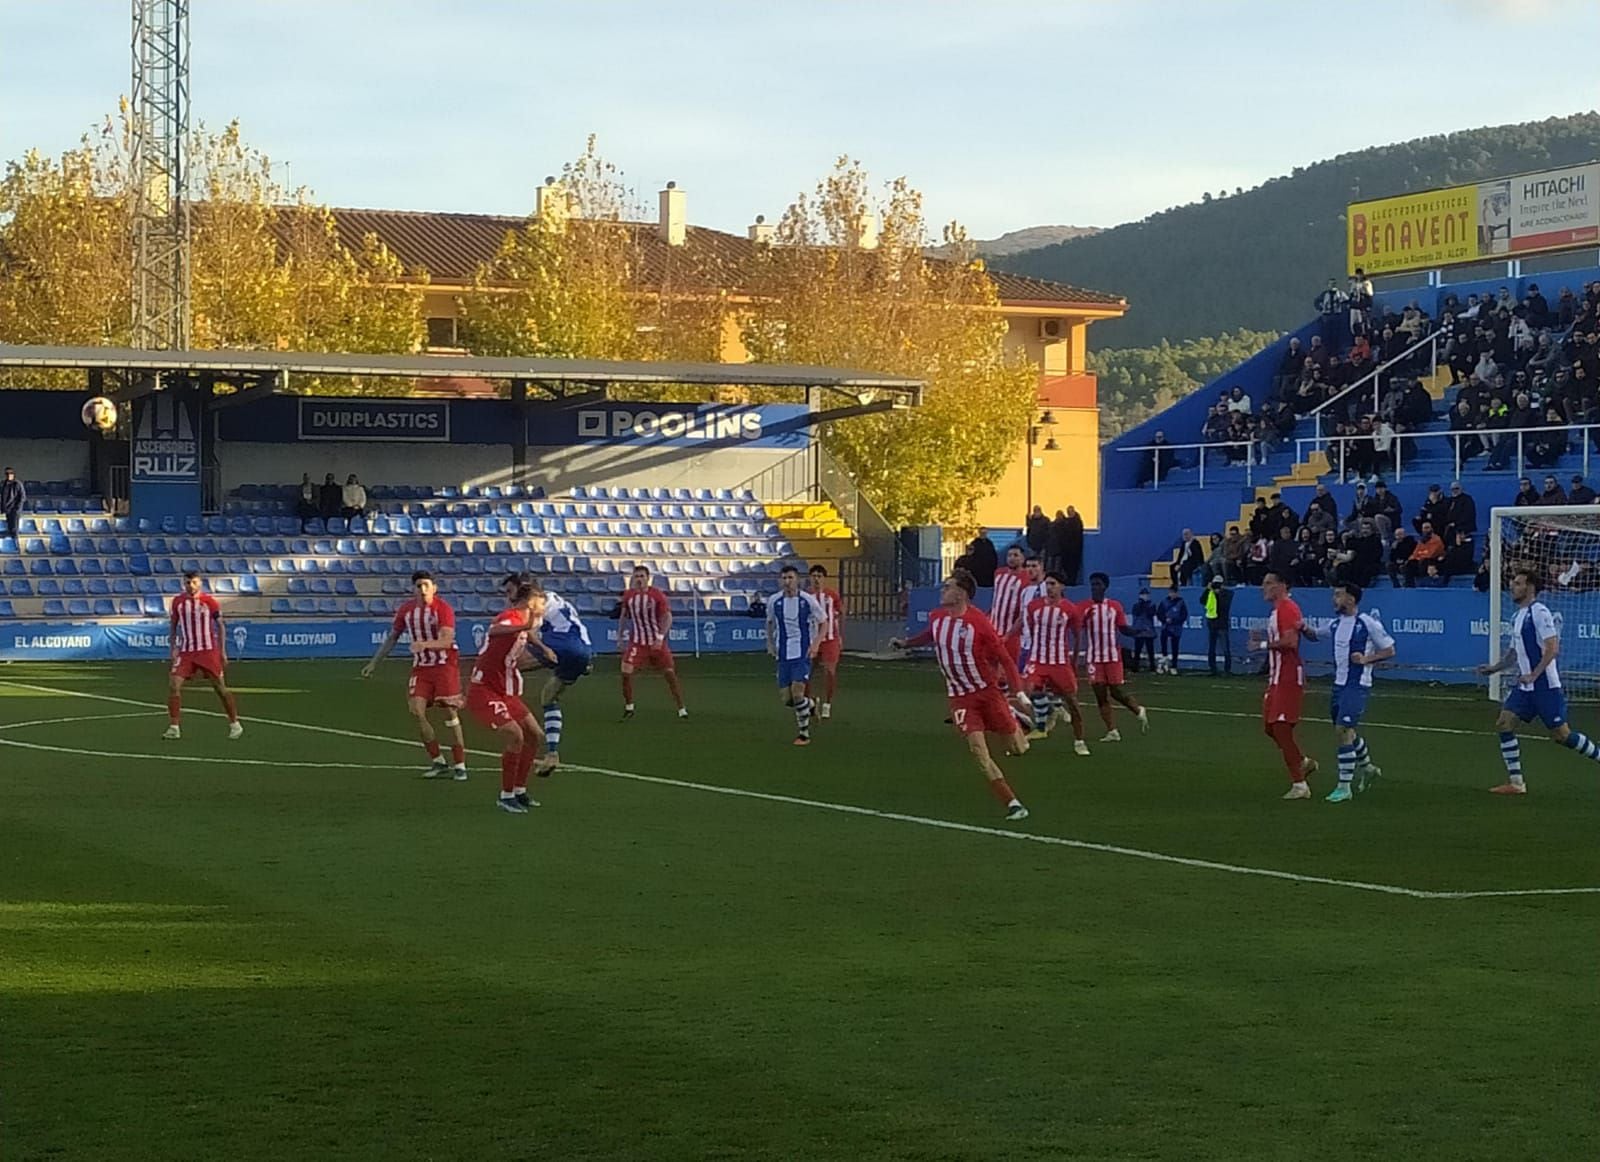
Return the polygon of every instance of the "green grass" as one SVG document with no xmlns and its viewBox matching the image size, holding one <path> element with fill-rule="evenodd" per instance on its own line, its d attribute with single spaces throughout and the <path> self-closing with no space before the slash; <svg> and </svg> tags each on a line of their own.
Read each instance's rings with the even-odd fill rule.
<svg viewBox="0 0 1600 1162">
<path fill-rule="evenodd" d="M 1594 969 L 1600 895 L 1427 900 L 1237 874 L 571 770 L 537 788 L 545 806 L 524 819 L 494 811 L 495 760 L 481 755 L 469 784 L 423 782 L 401 703 L 403 663 L 363 684 L 354 664 L 243 663 L 234 668 L 249 733 L 230 745 L 218 719 L 190 714 L 181 744 L 162 743 L 161 666 L 13 665 L 0 670 L 0 743 L 0 766 L 0 1156 L 10 1159 L 549 1159 L 1576 1158 L 1600 1155 L 1592 1089 L 1600 1004 Z M 1155 730 L 1080 759 L 1057 737 L 1005 765 L 1033 814 L 1021 830 L 1316 876 L 1446 891 L 1599 885 L 1600 769 L 1543 741 L 1525 747 L 1531 795 L 1511 802 L 1483 793 L 1502 773 L 1484 701 L 1380 688 L 1369 717 L 1443 732 L 1374 727 L 1367 733 L 1386 779 L 1345 807 L 1278 801 L 1284 777 L 1258 723 L 1254 684 L 1142 678 Z M 621 726 L 612 661 L 571 693 L 565 758 L 597 767 L 1005 829 L 943 717 L 939 682 L 926 666 L 847 663 L 836 718 L 799 752 L 764 661 L 722 658 L 683 666 L 693 719 L 676 722 L 656 679 L 643 680 L 638 720 Z M 1331 771 L 1331 730 L 1318 720 L 1301 733 Z M 81 716 L 84 722 L 5 729 L 16 722 Z M 396 740 L 318 733 L 300 723 Z M 27 683 L 99 697 L 44 695 Z"/>
</svg>

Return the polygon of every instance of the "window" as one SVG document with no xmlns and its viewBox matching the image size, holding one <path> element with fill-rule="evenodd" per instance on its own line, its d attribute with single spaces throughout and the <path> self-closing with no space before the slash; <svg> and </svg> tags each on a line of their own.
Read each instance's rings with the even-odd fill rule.
<svg viewBox="0 0 1600 1162">
<path fill-rule="evenodd" d="M 457 330 L 457 320 L 453 317 L 429 317 L 426 321 L 426 347 L 431 348 L 454 348 L 459 346 Z"/>
</svg>

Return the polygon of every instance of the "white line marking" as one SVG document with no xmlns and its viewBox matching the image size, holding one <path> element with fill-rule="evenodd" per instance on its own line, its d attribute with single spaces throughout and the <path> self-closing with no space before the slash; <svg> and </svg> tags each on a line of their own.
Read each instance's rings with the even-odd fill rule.
<svg viewBox="0 0 1600 1162">
<path fill-rule="evenodd" d="M 564 764 L 564 768 L 637 782 L 911 824 L 930 828 L 1114 855 L 1237 875 L 1335 887 L 1422 900 L 1456 900 L 1513 897 L 1600 895 L 1600 886 L 1487 890 L 1445 891 L 1409 888 L 1403 886 L 1298 873 L 1183 856 L 1123 846 L 952 821 L 799 797 L 577 764 Z M 376 742 L 413 746 L 416 742 L 313 724 L 254 718 L 246 721 Z M 7 685 L 42 693 L 159 709 L 155 705 L 115 696 L 47 687 L 5 679 Z M 217 711 L 189 710 L 194 714 L 224 717 Z M 201 761 L 226 762 L 235 760 L 220 758 Z M 473 754 L 484 755 L 494 753 L 474 750 Z"/>
</svg>

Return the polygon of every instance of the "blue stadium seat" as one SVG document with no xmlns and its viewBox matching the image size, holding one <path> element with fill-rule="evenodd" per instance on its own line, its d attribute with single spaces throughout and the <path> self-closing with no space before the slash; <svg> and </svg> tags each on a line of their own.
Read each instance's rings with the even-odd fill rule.
<svg viewBox="0 0 1600 1162">
<path fill-rule="evenodd" d="M 474 594 L 464 597 L 460 603 L 462 612 L 474 615 L 480 615 L 488 612 L 488 604 L 484 597 Z"/>
<path fill-rule="evenodd" d="M 141 599 L 142 610 L 146 616 L 160 617 L 167 612 L 165 604 L 161 597 L 148 594 Z"/>
<path fill-rule="evenodd" d="M 33 588 L 31 583 L 25 579 L 13 579 L 8 584 L 6 590 L 12 597 L 29 597 L 33 595 Z"/>
<path fill-rule="evenodd" d="M 327 531 L 324 522 L 321 518 L 309 518 L 302 529 L 297 527 L 288 531 L 291 533 L 300 532 L 315 536 L 323 535 Z"/>
<path fill-rule="evenodd" d="M 301 532 L 299 518 L 291 517 L 279 517 L 273 522 L 273 530 L 279 536 L 291 536 Z"/>
<path fill-rule="evenodd" d="M 133 596 L 136 591 L 134 583 L 130 578 L 122 577 L 110 582 L 111 594 L 119 596 Z"/>
<path fill-rule="evenodd" d="M 89 595 L 94 596 L 109 596 L 111 592 L 111 588 L 109 583 L 103 579 L 97 578 L 86 581 L 86 590 Z"/>
<path fill-rule="evenodd" d="M 316 577 L 311 580 L 307 583 L 310 593 L 314 595 L 331 595 L 333 591 L 333 586 L 326 578 Z"/>
<path fill-rule="evenodd" d="M 342 575 L 347 572 L 347 563 L 343 558 L 336 558 L 322 563 L 322 572 L 330 574 L 337 574 Z"/>
<path fill-rule="evenodd" d="M 5 559 L 3 566 L 3 572 L 5 576 L 26 576 L 26 564 L 19 558 L 13 556 Z"/>
<path fill-rule="evenodd" d="M 244 595 L 259 595 L 261 591 L 256 577 L 247 574 L 237 578 L 238 591 Z"/>
<path fill-rule="evenodd" d="M 66 596 L 84 596 L 86 591 L 84 582 L 80 578 L 73 577 L 61 582 L 61 593 Z"/>
<path fill-rule="evenodd" d="M 467 516 L 456 523 L 456 531 L 459 535 L 468 536 L 475 536 L 480 535 L 480 524 L 477 518 Z"/>
<path fill-rule="evenodd" d="M 78 576 L 79 572 L 76 561 L 68 557 L 67 559 L 59 560 L 54 563 L 54 573 L 58 576 Z"/>
<path fill-rule="evenodd" d="M 320 616 L 337 616 L 342 612 L 341 604 L 338 600 L 331 598 L 319 598 L 314 601 L 315 613 Z"/>
<path fill-rule="evenodd" d="M 117 615 L 123 617 L 137 617 L 141 615 L 141 604 L 137 598 L 122 598 L 116 602 Z"/>
<path fill-rule="evenodd" d="M 283 557 L 274 559 L 272 563 L 272 572 L 281 575 L 297 574 L 299 571 L 297 562 L 292 558 Z"/>
<path fill-rule="evenodd" d="M 197 535 L 203 532 L 205 527 L 203 518 L 198 516 L 188 516 L 183 519 L 183 531 L 190 535 Z"/>
<path fill-rule="evenodd" d="M 67 610 L 65 605 L 62 601 L 54 599 L 44 601 L 42 608 L 43 615 L 47 617 L 63 617 L 67 615 Z"/>
<path fill-rule="evenodd" d="M 348 579 L 340 579 L 333 585 L 333 592 L 342 596 L 353 596 L 359 593 L 354 582 Z"/>
<path fill-rule="evenodd" d="M 365 575 L 371 572 L 370 564 L 365 558 L 357 558 L 347 562 L 347 569 L 350 574 L 355 575 Z"/>
<path fill-rule="evenodd" d="M 84 576 L 100 576 L 104 574 L 104 570 L 101 560 L 96 557 L 79 558 L 77 562 L 80 574 Z"/>
<path fill-rule="evenodd" d="M 368 612 L 367 603 L 363 598 L 351 598 L 343 601 L 342 605 L 344 614 L 348 616 L 366 616 Z"/>
<path fill-rule="evenodd" d="M 270 603 L 269 609 L 272 614 L 289 614 L 294 611 L 289 600 L 285 598 L 273 598 Z"/>
<path fill-rule="evenodd" d="M 359 535 L 365 535 L 369 530 L 369 522 L 365 516 L 357 516 L 349 519 L 344 531 Z M 338 529 L 334 527 L 334 522 L 329 521 L 329 533 L 338 533 Z"/>
<path fill-rule="evenodd" d="M 100 617 L 116 617 L 116 603 L 108 597 L 93 600 L 91 607 L 93 616 Z"/>
<path fill-rule="evenodd" d="M 299 560 L 297 563 L 299 569 L 302 573 L 317 574 L 322 572 L 321 562 L 314 558 Z"/>
<path fill-rule="evenodd" d="M 225 596 L 230 596 L 237 593 L 237 587 L 233 578 L 229 576 L 214 577 L 210 578 L 210 587 L 213 593 Z"/>
<path fill-rule="evenodd" d="M 215 536 L 228 534 L 230 525 L 229 518 L 214 515 L 205 519 L 203 531 Z"/>
<path fill-rule="evenodd" d="M 88 617 L 92 615 L 92 608 L 89 601 L 81 598 L 68 601 L 66 607 L 67 615 L 73 617 Z"/>
</svg>

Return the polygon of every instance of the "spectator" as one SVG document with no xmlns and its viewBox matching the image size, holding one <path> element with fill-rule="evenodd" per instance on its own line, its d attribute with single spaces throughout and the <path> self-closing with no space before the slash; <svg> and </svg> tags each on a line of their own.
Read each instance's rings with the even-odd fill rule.
<svg viewBox="0 0 1600 1162">
<path fill-rule="evenodd" d="M 1293 392 L 1290 400 L 1293 411 L 1297 417 L 1309 414 L 1324 402 L 1326 395 L 1322 368 L 1312 367 L 1307 375 L 1303 375 Z"/>
<path fill-rule="evenodd" d="M 966 554 L 969 560 L 968 568 L 974 574 L 975 583 L 981 588 L 992 588 L 999 560 L 996 548 L 985 529 L 980 529 L 977 536 L 969 545 Z"/>
<path fill-rule="evenodd" d="M 1470 536 L 1477 533 L 1477 518 L 1475 500 L 1465 492 L 1460 482 L 1455 480 L 1450 487 L 1450 494 L 1445 511 L 1444 525 L 1446 538 L 1450 540 L 1456 532 L 1463 532 Z"/>
<path fill-rule="evenodd" d="M 1476 363 L 1473 368 L 1473 374 L 1482 383 L 1492 383 L 1493 379 L 1501 372 L 1495 361 L 1490 347 L 1485 346 L 1481 349 Z"/>
<path fill-rule="evenodd" d="M 1466 532 L 1458 531 L 1448 540 L 1441 570 L 1447 578 L 1458 576 L 1470 576 L 1476 569 L 1471 537 Z"/>
<path fill-rule="evenodd" d="M 1181 586 L 1188 585 L 1194 575 L 1204 566 L 1206 557 L 1204 546 L 1195 537 L 1192 528 L 1183 528 L 1179 545 L 1174 549 L 1172 559 L 1172 580 Z"/>
<path fill-rule="evenodd" d="M 1350 560 L 1349 555 L 1339 535 L 1335 530 L 1329 529 L 1321 538 L 1315 564 L 1321 574 L 1316 584 L 1332 587 L 1339 583 L 1337 575 L 1338 567 Z"/>
<path fill-rule="evenodd" d="M 1339 288 L 1337 279 L 1330 279 L 1327 288 L 1317 296 L 1314 305 L 1320 316 L 1320 334 L 1312 338 L 1313 345 L 1324 343 L 1331 347 L 1337 344 L 1340 337 L 1340 325 L 1349 308 L 1349 297 Z"/>
<path fill-rule="evenodd" d="M 1359 337 L 1364 336 L 1368 325 L 1368 318 L 1373 302 L 1374 295 L 1372 284 L 1366 277 L 1363 269 L 1358 267 L 1349 280 L 1347 294 L 1351 335 Z"/>
<path fill-rule="evenodd" d="M 1560 486 L 1556 477 L 1548 474 L 1544 479 L 1544 490 L 1538 500 L 1538 504 L 1545 506 L 1565 505 L 1569 502 L 1566 493 Z"/>
<path fill-rule="evenodd" d="M 1444 529 L 1448 523 L 1446 510 L 1449 503 L 1444 496 L 1442 486 L 1433 483 L 1428 489 L 1427 497 L 1416 516 L 1412 520 L 1412 526 L 1420 532 L 1424 524 L 1431 524 L 1437 529 Z"/>
<path fill-rule="evenodd" d="M 1325 485 L 1319 482 L 1315 485 L 1314 495 L 1308 506 L 1308 516 L 1311 509 L 1323 509 L 1337 524 L 1338 516 L 1337 502 Z"/>
<path fill-rule="evenodd" d="M 1345 547 L 1350 555 L 1350 559 L 1341 563 L 1339 576 L 1341 580 L 1349 579 L 1366 588 L 1374 583 L 1382 569 L 1383 542 L 1372 518 L 1363 518 L 1359 523 L 1355 532 L 1348 539 Z"/>
<path fill-rule="evenodd" d="M 1225 537 L 1219 532 L 1211 537 L 1211 549 L 1202 573 L 1202 583 L 1208 585 L 1211 579 L 1219 576 L 1227 579 Z"/>
<path fill-rule="evenodd" d="M 1596 503 L 1597 493 L 1586 484 L 1581 474 L 1574 474 L 1571 478 L 1571 486 L 1568 492 L 1568 503 L 1575 505 L 1590 505 Z"/>
<path fill-rule="evenodd" d="M 1402 528 L 1397 530 L 1397 534 L 1390 548 L 1388 558 L 1388 571 L 1391 584 L 1397 588 L 1402 585 L 1402 573 L 1419 543 L 1416 537 Z"/>
<path fill-rule="evenodd" d="M 1270 546 L 1266 536 L 1261 536 L 1252 540 L 1247 561 L 1246 580 L 1251 584 L 1260 584 L 1266 575 Z"/>
<path fill-rule="evenodd" d="M 1447 577 L 1441 571 L 1440 562 L 1435 560 L 1426 561 L 1425 572 L 1419 578 L 1415 587 L 1430 588 L 1444 588 L 1447 584 Z"/>
<path fill-rule="evenodd" d="M 1025 521 L 1025 537 L 1030 553 L 1045 561 L 1048 557 L 1050 534 L 1050 520 L 1043 512 L 1040 506 L 1035 505 Z M 1048 567 L 1052 570 L 1058 567 L 1052 560 Z"/>
<path fill-rule="evenodd" d="M 1484 451 L 1484 444 L 1480 437 L 1472 433 L 1480 430 L 1481 421 L 1468 399 L 1459 399 L 1450 414 L 1450 430 L 1454 433 L 1461 433 L 1456 441 L 1460 450 L 1460 458 L 1463 463 Z"/>
<path fill-rule="evenodd" d="M 1438 536 L 1431 522 L 1424 522 L 1419 529 L 1420 535 L 1404 567 L 1405 585 L 1409 588 L 1415 588 L 1418 577 L 1424 573 L 1429 562 L 1442 562 L 1446 551 L 1442 538 Z"/>
<path fill-rule="evenodd" d="M 19 526 L 20 516 L 27 501 L 27 493 L 23 482 L 17 478 L 14 468 L 9 466 L 4 469 L 4 480 L 0 484 L 0 513 L 5 519 L 7 536 L 16 542 L 20 551 Z"/>
<path fill-rule="evenodd" d="M 1427 333 L 1428 318 L 1421 309 L 1418 301 L 1414 300 L 1404 308 L 1397 329 L 1405 334 L 1408 346 L 1420 339 Z"/>
<path fill-rule="evenodd" d="M 1255 508 L 1251 514 L 1248 524 L 1248 531 L 1251 541 L 1267 536 L 1267 523 L 1269 512 L 1266 500 L 1258 496 L 1255 502 Z"/>
<path fill-rule="evenodd" d="M 1231 676 L 1231 643 L 1230 636 L 1232 591 L 1224 585 L 1221 578 L 1214 578 L 1207 590 L 1204 599 L 1204 617 L 1207 633 L 1207 649 L 1210 676 L 1217 676 L 1217 655 L 1220 642 L 1224 660 L 1224 673 Z"/>
<path fill-rule="evenodd" d="M 1060 571 L 1066 576 L 1069 587 L 1078 585 L 1083 563 L 1084 541 L 1084 523 L 1074 506 L 1068 505 L 1064 515 L 1058 510 L 1057 517 L 1052 523 L 1052 537 L 1060 557 Z"/>
<path fill-rule="evenodd" d="M 1222 577 L 1226 584 L 1235 585 L 1245 582 L 1249 543 L 1237 525 L 1232 525 L 1222 540 L 1223 556 Z"/>
<path fill-rule="evenodd" d="M 1174 466 L 1173 459 L 1175 453 L 1167 449 L 1167 440 L 1163 430 L 1157 430 L 1151 442 L 1153 448 L 1143 454 L 1139 477 L 1136 483 L 1140 488 L 1153 482 L 1159 484 Z M 1216 427 L 1216 422 L 1219 418 L 1217 411 L 1213 408 L 1203 428 L 1203 437 L 1208 440 L 1221 438 L 1210 434 Z"/>
<path fill-rule="evenodd" d="M 1387 543 L 1397 530 L 1402 527 L 1402 510 L 1398 498 L 1389 491 L 1385 482 L 1379 479 L 1374 485 L 1374 522 L 1380 537 Z"/>
<path fill-rule="evenodd" d="M 1528 438 L 1527 455 L 1530 464 L 1536 467 L 1553 467 L 1568 450 L 1568 433 L 1565 427 L 1565 420 L 1558 408 L 1553 405 L 1545 412 L 1543 429 Z"/>
<path fill-rule="evenodd" d="M 1269 541 L 1278 539 L 1281 529 L 1287 528 L 1292 536 L 1298 527 L 1299 521 L 1294 511 L 1283 501 L 1281 493 L 1273 492 L 1269 498 L 1270 504 L 1266 517 L 1264 531 Z"/>
<path fill-rule="evenodd" d="M 1433 420 L 1433 401 L 1427 390 L 1419 380 L 1411 379 L 1405 389 L 1400 405 L 1395 411 L 1394 419 L 1406 430 L 1415 431 L 1424 427 Z"/>
<path fill-rule="evenodd" d="M 309 473 L 304 473 L 299 492 L 296 511 L 302 523 L 302 532 L 306 522 L 320 516 L 320 495 L 317 487 L 312 481 Z"/>
<path fill-rule="evenodd" d="M 1250 416 L 1252 409 L 1252 402 L 1241 386 L 1235 385 L 1230 391 L 1227 402 L 1227 408 L 1229 412 Z"/>
<path fill-rule="evenodd" d="M 367 504 L 367 495 L 356 474 L 352 473 L 348 477 L 342 491 L 342 502 L 341 515 L 347 520 L 364 514 Z"/>
<path fill-rule="evenodd" d="M 1337 520 L 1326 507 L 1319 505 L 1314 500 L 1307 507 L 1301 531 L 1310 533 L 1313 538 L 1320 542 L 1324 533 L 1337 530 Z"/>
<path fill-rule="evenodd" d="M 1273 400 L 1281 400 L 1298 380 L 1307 356 L 1299 338 L 1292 337 L 1282 358 L 1274 381 Z"/>
<path fill-rule="evenodd" d="M 337 517 L 340 513 L 343 501 L 343 489 L 337 484 L 334 474 L 330 472 L 325 475 L 325 480 L 320 490 L 318 515 L 325 519 Z"/>
<path fill-rule="evenodd" d="M 1157 606 L 1151 601 L 1149 588 L 1140 588 L 1138 597 L 1128 612 L 1131 625 L 1131 635 L 1133 646 L 1131 671 L 1139 672 L 1141 653 L 1148 657 L 1150 669 L 1154 671 L 1156 667 L 1155 656 Z"/>
<path fill-rule="evenodd" d="M 1289 525 L 1279 525 L 1277 539 L 1270 543 L 1267 563 L 1268 571 L 1276 574 L 1281 578 L 1294 578 L 1299 556 L 1294 528 Z"/>
<path fill-rule="evenodd" d="M 1302 525 L 1295 540 L 1295 571 L 1292 575 L 1294 584 L 1309 587 L 1315 587 L 1324 584 L 1322 557 L 1322 538 L 1314 536 L 1310 527 Z"/>
<path fill-rule="evenodd" d="M 1523 303 L 1529 323 L 1536 328 L 1543 328 L 1550 325 L 1550 310 L 1548 302 L 1536 283 L 1529 283 L 1527 296 Z"/>
<path fill-rule="evenodd" d="M 1157 608 L 1157 621 L 1160 627 L 1160 647 L 1162 655 L 1168 658 L 1172 673 L 1178 673 L 1181 636 L 1189 616 L 1186 604 L 1177 585 L 1169 586 L 1168 594 Z"/>
<path fill-rule="evenodd" d="M 1540 504 L 1540 495 L 1534 488 L 1530 478 L 1522 477 L 1519 481 L 1519 487 L 1512 504 L 1519 507 L 1536 506 Z"/>
<path fill-rule="evenodd" d="M 1364 483 L 1356 483 L 1350 512 L 1341 525 L 1342 531 L 1346 533 L 1354 532 L 1363 516 L 1370 518 L 1377 511 Z"/>
<path fill-rule="evenodd" d="M 1559 293 L 1555 311 L 1556 315 L 1555 324 L 1557 328 L 1564 330 L 1572 325 L 1575 320 L 1578 309 L 1578 301 L 1570 287 L 1563 287 Z"/>
</svg>

